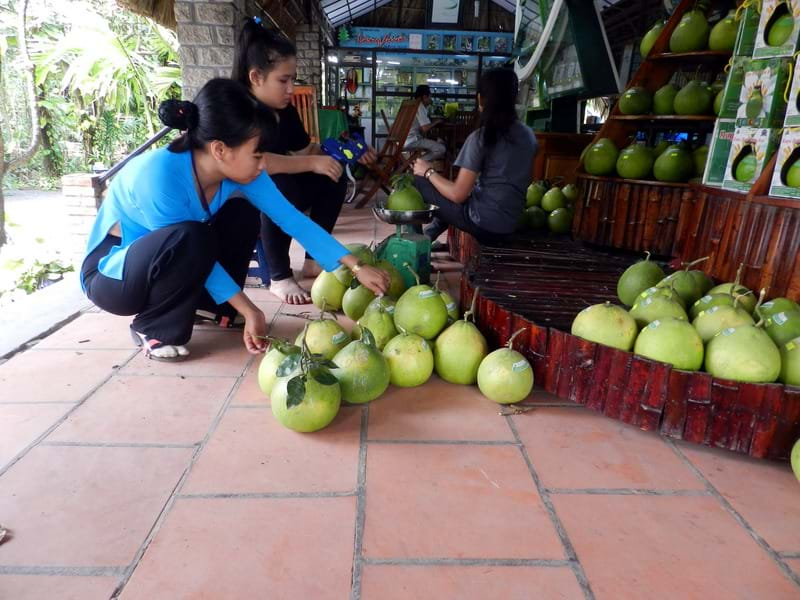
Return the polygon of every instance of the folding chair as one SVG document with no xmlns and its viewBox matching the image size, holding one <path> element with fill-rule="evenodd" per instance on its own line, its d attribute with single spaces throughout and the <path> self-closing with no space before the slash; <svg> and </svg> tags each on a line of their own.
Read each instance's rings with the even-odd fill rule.
<svg viewBox="0 0 800 600">
<path fill-rule="evenodd" d="M 295 85 L 291 101 L 297 110 L 306 131 L 311 139 L 311 143 L 320 144 L 320 139 L 318 111 L 315 86 L 305 85 Z"/>
<path fill-rule="evenodd" d="M 369 169 L 363 181 L 359 193 L 361 197 L 356 204 L 356 208 L 360 208 L 367 204 L 379 189 L 389 192 L 389 182 L 393 175 L 406 169 L 420 152 L 414 152 L 408 157 L 404 156 L 403 149 L 407 137 L 411 128 L 415 121 L 420 101 L 411 99 L 403 101 L 392 125 L 388 130 L 388 135 L 375 163 Z"/>
</svg>

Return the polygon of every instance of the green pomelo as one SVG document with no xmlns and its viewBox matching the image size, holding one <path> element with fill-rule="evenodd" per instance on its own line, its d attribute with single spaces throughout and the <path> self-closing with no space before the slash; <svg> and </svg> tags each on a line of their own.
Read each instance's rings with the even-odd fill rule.
<svg viewBox="0 0 800 600">
<path fill-rule="evenodd" d="M 578 187 L 574 184 L 568 184 L 561 189 L 568 202 L 569 203 L 573 203 L 577 201 L 578 195 Z"/>
<path fill-rule="evenodd" d="M 689 311 L 689 315 L 692 320 L 696 318 L 701 312 L 706 311 L 714 307 L 721 306 L 733 306 L 735 300 L 733 296 L 729 294 L 714 293 L 716 294 L 706 294 L 692 305 Z"/>
<path fill-rule="evenodd" d="M 721 305 L 712 307 L 707 310 L 702 312 L 694 319 L 693 324 L 704 343 L 707 343 L 717 334 L 726 329 L 755 323 L 748 312 L 738 307 Z"/>
<path fill-rule="evenodd" d="M 532 206 L 524 210 L 526 225 L 529 229 L 535 230 L 547 228 L 548 217 L 547 213 L 539 206 Z"/>
<path fill-rule="evenodd" d="M 781 370 L 779 380 L 786 385 L 800 386 L 800 339 L 796 338 L 779 347 L 781 359 Z M 796 451 L 799 446 L 795 446 Z"/>
<path fill-rule="evenodd" d="M 400 387 L 415 387 L 423 384 L 429 380 L 434 368 L 434 358 L 429 343 L 423 338 L 414 334 L 400 334 L 389 341 L 382 353 L 387 360 L 390 371 L 390 383 Z"/>
<path fill-rule="evenodd" d="M 587 340 L 626 351 L 632 348 L 638 333 L 638 327 L 633 317 L 624 309 L 609 303 L 590 306 L 582 310 L 574 319 L 571 329 L 571 334 Z"/>
<path fill-rule="evenodd" d="M 722 102 L 724 94 L 724 90 L 720 90 L 722 91 L 717 92 L 714 98 L 712 107 L 714 115 L 719 116 L 721 111 L 722 106 Z"/>
<path fill-rule="evenodd" d="M 663 152 L 655 161 L 653 170 L 655 178 L 659 181 L 668 182 L 683 182 L 690 178 L 694 171 L 694 163 L 690 154 L 679 146 L 673 145 Z"/>
<path fill-rule="evenodd" d="M 652 296 L 659 296 L 667 298 L 676 302 L 683 308 L 686 309 L 686 306 L 683 300 L 677 292 L 671 288 L 653 286 L 640 293 L 636 301 L 638 302 Z"/>
<path fill-rule="evenodd" d="M 692 270 L 688 272 L 694 277 L 701 295 L 705 295 L 710 289 L 714 287 L 714 282 L 706 273 L 701 270 Z"/>
<path fill-rule="evenodd" d="M 677 369 L 692 371 L 698 371 L 703 365 L 704 348 L 702 340 L 696 330 L 687 321 L 673 318 L 655 320 L 642 330 L 637 339 L 634 346 L 634 353 L 650 359 L 670 364 Z"/>
<path fill-rule="evenodd" d="M 361 404 L 369 402 L 379 397 L 385 391 L 389 384 L 390 376 L 389 367 L 382 353 L 374 347 L 362 341 L 358 340 L 351 342 L 343 349 L 339 351 L 332 360 L 338 367 L 331 371 L 338 380 L 341 387 L 342 400 L 355 404 Z"/>
<path fill-rule="evenodd" d="M 556 187 L 553 187 L 544 194 L 541 204 L 542 209 L 546 212 L 551 212 L 566 205 L 566 198 L 560 188 Z"/>
<path fill-rule="evenodd" d="M 560 234 L 565 234 L 570 232 L 571 230 L 573 215 L 572 211 L 567 208 L 563 207 L 556 209 L 548 215 L 548 226 L 552 232 Z"/>
<path fill-rule="evenodd" d="M 405 281 L 399 271 L 389 262 L 385 260 L 378 260 L 375 265 L 378 268 L 383 270 L 389 274 L 390 278 L 390 285 L 387 294 L 390 297 L 396 299 L 405 291 L 406 287 Z"/>
<path fill-rule="evenodd" d="M 345 314 L 352 320 L 357 321 L 364 313 L 366 308 L 375 297 L 375 294 L 368 288 L 362 285 L 352 288 L 348 288 L 344 294 L 342 302 L 342 308 Z"/>
<path fill-rule="evenodd" d="M 780 373 L 781 366 L 779 350 L 763 329 L 752 325 L 745 325 L 734 328 L 730 328 L 722 331 L 709 342 L 706 351 L 705 368 L 712 376 L 737 381 L 760 383 L 768 383 L 776 381 Z"/>
<path fill-rule="evenodd" d="M 440 290 L 439 289 L 439 293 L 445 305 L 447 311 L 448 317 L 448 323 L 454 322 L 458 320 L 460 316 L 458 304 L 454 298 L 447 292 Z"/>
<path fill-rule="evenodd" d="M 761 89 L 760 87 L 755 87 L 745 106 L 745 115 L 748 120 L 754 120 L 762 113 L 764 106 L 764 100 Z"/>
<path fill-rule="evenodd" d="M 590 147 L 584 158 L 584 166 L 587 173 L 597 176 L 608 175 L 614 173 L 616 163 L 618 156 L 618 152 L 616 148 L 610 140 L 605 144 L 601 140 Z"/>
<path fill-rule="evenodd" d="M 337 267 L 333 272 L 338 282 L 342 284 L 346 290 L 347 287 L 349 287 L 354 277 L 352 272 L 346 265 L 342 265 Z"/>
<path fill-rule="evenodd" d="M 446 306 L 440 295 L 428 285 L 417 285 L 408 289 L 397 302 L 394 317 L 396 326 L 400 332 L 414 333 L 429 340 L 434 338 L 439 334 L 446 324 L 448 315 Z"/>
<path fill-rule="evenodd" d="M 619 100 L 619 108 L 621 113 L 625 115 L 642 115 L 647 113 L 651 110 L 653 103 L 653 99 L 651 95 L 645 88 L 639 87 L 632 87 L 625 91 Z"/>
<path fill-rule="evenodd" d="M 434 342 L 434 367 L 437 374 L 446 381 L 456 384 L 473 385 L 477 380 L 477 373 L 481 362 L 488 352 L 488 345 L 483 335 L 473 323 L 464 319 L 456 321 L 441 333 Z"/>
<path fill-rule="evenodd" d="M 719 294 L 724 294 L 736 296 L 741 296 L 739 299 L 739 305 L 750 313 L 752 314 L 755 308 L 757 301 L 756 297 L 744 286 L 733 283 L 724 283 L 714 287 L 706 293 L 710 295 Z"/>
<path fill-rule="evenodd" d="M 312 321 L 306 326 L 305 330 L 298 335 L 295 341 L 296 346 L 302 346 L 304 335 L 307 347 L 312 354 L 318 354 L 322 356 L 326 359 L 331 359 L 343 348 L 349 343 L 350 337 L 339 323 L 331 319 L 320 319 Z"/>
<path fill-rule="evenodd" d="M 708 22 L 703 12 L 696 10 L 692 10 L 685 13 L 670 37 L 669 44 L 670 51 L 676 53 L 694 52 L 695 51 L 704 50 L 707 46 L 710 31 Z"/>
<path fill-rule="evenodd" d="M 666 140 L 662 140 L 657 144 L 653 148 L 653 154 L 656 159 L 663 154 L 667 149 L 674 144 L 670 141 Z"/>
<path fill-rule="evenodd" d="M 646 259 L 628 267 L 623 273 L 617 283 L 617 296 L 624 305 L 631 306 L 636 302 L 638 296 L 646 290 L 654 286 L 663 279 L 665 275 L 661 267 L 656 263 L 649 260 L 649 254 Z"/>
<path fill-rule="evenodd" d="M 776 298 L 762 304 L 755 309 L 759 317 L 765 320 L 776 314 L 781 313 L 800 312 L 800 305 L 793 301 L 787 298 Z"/>
<path fill-rule="evenodd" d="M 620 152 L 616 164 L 616 170 L 619 176 L 628 179 L 645 179 L 649 177 L 651 173 L 655 159 L 652 150 L 647 147 L 643 144 L 633 144 Z"/>
<path fill-rule="evenodd" d="M 774 314 L 767 319 L 765 325 L 765 331 L 776 345 L 780 346 L 800 336 L 800 310 L 795 311 L 779 312 Z"/>
<path fill-rule="evenodd" d="M 526 195 L 526 207 L 536 206 L 540 206 L 543 197 L 546 191 L 547 191 L 543 184 L 539 182 L 534 182 L 528 187 Z"/>
<path fill-rule="evenodd" d="M 789 40 L 794 28 L 794 20 L 791 14 L 784 12 L 778 15 L 778 10 L 770 20 L 772 22 L 767 25 L 767 34 L 766 39 L 767 45 L 775 47 L 781 46 Z"/>
<path fill-rule="evenodd" d="M 398 333 L 391 314 L 381 308 L 376 310 L 368 311 L 358 320 L 357 329 L 359 330 L 358 337 L 360 337 L 360 329 L 366 327 L 374 336 L 377 349 L 382 350 L 391 339 L 395 337 Z"/>
<path fill-rule="evenodd" d="M 323 304 L 329 310 L 335 311 L 341 309 L 343 297 L 347 288 L 338 280 L 334 272 L 330 272 L 323 271 L 315 279 L 310 291 L 312 302 L 318 309 L 323 310 Z"/>
<path fill-rule="evenodd" d="M 707 145 L 703 145 L 693 151 L 692 156 L 694 163 L 694 175 L 697 177 L 702 177 L 704 173 L 708 157 L 709 149 Z"/>
<path fill-rule="evenodd" d="M 739 24 L 736 19 L 736 10 L 731 10 L 728 14 L 714 25 L 710 32 L 708 44 L 709 49 L 713 51 L 732 51 L 734 48 L 739 28 Z"/>
<path fill-rule="evenodd" d="M 640 328 L 645 327 L 653 322 L 670 318 L 674 318 L 679 320 L 688 321 L 688 317 L 683 307 L 677 302 L 661 295 L 652 295 L 638 302 L 631 308 L 630 313 Z"/>
<path fill-rule="evenodd" d="M 674 101 L 679 89 L 674 84 L 670 83 L 661 87 L 656 92 L 653 99 L 653 112 L 657 115 L 670 115 L 674 114 Z"/>
<path fill-rule="evenodd" d="M 420 192 L 414 186 L 410 186 L 392 191 L 387 199 L 386 208 L 390 210 L 399 211 L 407 211 L 426 210 L 426 205 Z"/>
<path fill-rule="evenodd" d="M 786 185 L 788 186 L 797 188 L 800 187 L 800 158 L 789 167 L 786 173 Z"/>
<path fill-rule="evenodd" d="M 794 445 L 791 452 L 790 460 L 792 469 L 795 476 L 798 481 L 800 481 L 800 439 Z"/>
<path fill-rule="evenodd" d="M 712 93 L 717 94 L 722 91 L 723 91 L 726 83 L 726 77 L 724 74 L 720 74 L 711 84 L 711 89 Z"/>
<path fill-rule="evenodd" d="M 324 385 L 312 377 L 307 377 L 305 383 L 305 391 L 301 404 L 291 407 L 287 407 L 288 393 L 287 384 L 295 377 L 301 375 L 300 370 L 296 370 L 287 377 L 278 377 L 272 389 L 270 400 L 272 412 L 275 417 L 283 426 L 298 432 L 312 432 L 320 430 L 330 424 L 334 419 L 339 411 L 341 400 L 340 384 Z"/>
<path fill-rule="evenodd" d="M 657 284 L 657 287 L 667 287 L 672 288 L 676 291 L 683 301 L 683 306 L 692 306 L 702 295 L 697 279 L 687 271 L 683 270 L 672 273 Z"/>
<path fill-rule="evenodd" d="M 359 243 L 349 243 L 344 245 L 349 252 L 355 256 L 365 264 L 370 265 L 375 265 L 377 259 L 371 249 L 367 245 Z"/>
<path fill-rule="evenodd" d="M 697 80 L 691 80 L 676 95 L 674 101 L 675 114 L 682 115 L 703 115 L 711 112 L 713 104 L 713 95 L 708 85 Z"/>
<path fill-rule="evenodd" d="M 493 401 L 502 404 L 512 404 L 524 400 L 530 393 L 533 387 L 534 379 L 533 372 L 529 363 L 521 353 L 509 348 L 501 348 L 494 351 L 485 357 L 478 368 L 477 379 L 478 386 L 482 394 Z"/>
<path fill-rule="evenodd" d="M 393 316 L 395 311 L 396 301 L 386 295 L 382 297 L 375 297 L 369 304 L 364 312 L 366 314 L 372 311 L 383 310 Z"/>
<path fill-rule="evenodd" d="M 659 21 L 654 24 L 647 32 L 642 39 L 640 43 L 640 54 L 642 58 L 646 58 L 665 26 L 664 21 Z"/>
<path fill-rule="evenodd" d="M 738 163 L 734 172 L 734 178 L 740 182 L 748 182 L 754 179 L 757 167 L 757 161 L 754 153 L 747 153 Z"/>
<path fill-rule="evenodd" d="M 266 353 L 259 364 L 258 375 L 258 383 L 261 390 L 268 398 L 271 394 L 271 391 L 277 378 L 277 372 L 278 368 L 287 355 L 281 352 L 276 348 L 273 347 Z"/>
</svg>

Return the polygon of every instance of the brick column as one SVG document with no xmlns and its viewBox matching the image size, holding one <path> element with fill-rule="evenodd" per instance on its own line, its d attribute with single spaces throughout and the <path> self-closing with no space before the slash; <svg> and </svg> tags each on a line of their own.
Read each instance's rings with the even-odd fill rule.
<svg viewBox="0 0 800 600">
<path fill-rule="evenodd" d="M 323 45 L 321 32 L 318 25 L 300 24 L 296 27 L 295 42 L 297 49 L 297 60 L 298 64 L 297 75 L 298 79 L 316 88 L 318 101 L 322 99 L 322 49 Z"/>
<path fill-rule="evenodd" d="M 62 177 L 62 191 L 67 209 L 67 229 L 69 236 L 69 247 L 65 249 L 65 255 L 78 269 L 84 257 L 89 235 L 100 205 L 105 186 L 100 184 L 98 175 L 90 174 L 70 174 Z"/>
</svg>

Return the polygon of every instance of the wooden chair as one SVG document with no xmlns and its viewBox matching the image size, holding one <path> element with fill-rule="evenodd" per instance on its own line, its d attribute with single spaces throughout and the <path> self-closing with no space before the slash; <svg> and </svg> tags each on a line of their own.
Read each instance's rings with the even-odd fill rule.
<svg viewBox="0 0 800 600">
<path fill-rule="evenodd" d="M 361 208 L 369 202 L 378 190 L 382 188 L 387 194 L 390 190 L 388 186 L 390 179 L 395 173 L 405 170 L 419 153 L 414 152 L 404 157 L 403 148 L 410 130 L 416 118 L 420 100 L 411 99 L 403 101 L 392 125 L 388 130 L 388 135 L 375 163 L 370 169 L 364 179 L 359 194 L 360 198 L 356 204 L 356 208 Z"/>
<path fill-rule="evenodd" d="M 303 85 L 295 85 L 291 101 L 297 110 L 307 132 L 311 139 L 311 143 L 319 144 L 320 140 L 318 111 L 315 86 Z"/>
<path fill-rule="evenodd" d="M 448 149 L 448 153 L 446 159 L 447 164 L 446 169 L 449 172 L 451 180 L 454 176 L 453 169 L 453 163 L 457 157 L 458 153 L 469 135 L 479 127 L 480 121 L 480 113 L 477 111 L 459 111 L 455 114 L 452 135 Z"/>
</svg>

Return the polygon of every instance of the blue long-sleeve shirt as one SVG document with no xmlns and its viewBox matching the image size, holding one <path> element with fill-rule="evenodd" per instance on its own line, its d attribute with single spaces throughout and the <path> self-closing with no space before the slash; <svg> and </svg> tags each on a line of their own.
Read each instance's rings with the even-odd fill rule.
<svg viewBox="0 0 800 600">
<path fill-rule="evenodd" d="M 101 205 L 88 241 L 87 256 L 103 241 L 113 225 L 119 222 L 122 242 L 99 261 L 99 271 L 105 276 L 119 280 L 123 280 L 125 255 L 132 243 L 149 232 L 178 223 L 188 221 L 206 222 L 209 216 L 203 207 L 195 186 L 190 152 L 175 153 L 163 148 L 136 157 L 119 172 L 111 183 L 108 194 Z M 250 184 L 239 184 L 229 180 L 223 180 L 216 195 L 209 201 L 209 212 L 213 215 L 221 208 L 233 192 L 241 191 L 249 201 L 268 216 L 289 235 L 298 240 L 324 269 L 330 271 L 339 266 L 339 260 L 350 252 L 329 234 L 299 211 L 282 195 L 265 171 Z M 219 263 L 215 263 L 204 285 L 216 303 L 224 303 L 241 290 Z"/>
</svg>

